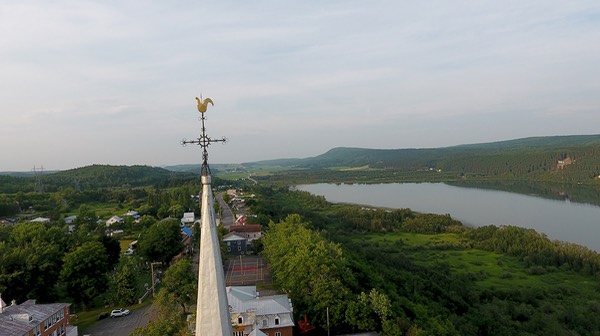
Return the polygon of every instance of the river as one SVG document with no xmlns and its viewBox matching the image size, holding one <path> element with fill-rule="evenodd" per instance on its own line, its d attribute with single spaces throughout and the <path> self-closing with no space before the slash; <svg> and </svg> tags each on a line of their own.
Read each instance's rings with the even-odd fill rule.
<svg viewBox="0 0 600 336">
<path fill-rule="evenodd" d="M 555 200 L 502 191 L 451 186 L 443 183 L 400 183 L 378 184 L 323 184 L 300 185 L 295 188 L 317 195 L 322 195 L 329 201 L 335 203 L 352 203 L 376 207 L 397 208 L 409 208 L 417 212 L 443 214 L 449 214 L 454 218 L 469 226 L 498 225 L 511 225 L 531 228 L 544 233 L 550 238 L 580 244 L 598 252 L 600 248 L 600 207 L 596 205 L 576 203 L 565 200 Z"/>
</svg>

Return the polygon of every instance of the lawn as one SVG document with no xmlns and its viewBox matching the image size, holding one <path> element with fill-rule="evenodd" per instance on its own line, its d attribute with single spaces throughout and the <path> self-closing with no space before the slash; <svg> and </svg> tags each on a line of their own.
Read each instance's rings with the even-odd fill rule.
<svg viewBox="0 0 600 336">
<path fill-rule="evenodd" d="M 121 253 L 124 253 L 129 247 L 131 242 L 135 241 L 131 239 L 123 239 L 121 240 L 120 241 Z"/>
</svg>

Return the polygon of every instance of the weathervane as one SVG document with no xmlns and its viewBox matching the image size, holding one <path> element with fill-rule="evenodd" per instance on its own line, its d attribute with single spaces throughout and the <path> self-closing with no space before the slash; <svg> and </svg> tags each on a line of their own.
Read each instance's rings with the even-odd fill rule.
<svg viewBox="0 0 600 336">
<path fill-rule="evenodd" d="M 228 140 L 224 137 L 220 139 L 213 139 L 209 137 L 206 133 L 205 124 L 205 112 L 207 111 L 207 107 L 209 103 L 214 106 L 213 102 L 210 98 L 206 98 L 202 101 L 202 95 L 201 98 L 196 97 L 197 103 L 197 108 L 201 115 L 202 129 L 201 127 L 202 132 L 200 137 L 195 140 L 188 141 L 184 138 L 181 143 L 184 147 L 188 144 L 197 144 L 203 148 L 203 152 L 202 156 L 203 160 L 202 164 L 201 173 L 202 176 L 206 176 L 210 174 L 210 169 L 208 163 L 208 146 L 216 142 L 220 142 L 224 143 Z"/>
</svg>

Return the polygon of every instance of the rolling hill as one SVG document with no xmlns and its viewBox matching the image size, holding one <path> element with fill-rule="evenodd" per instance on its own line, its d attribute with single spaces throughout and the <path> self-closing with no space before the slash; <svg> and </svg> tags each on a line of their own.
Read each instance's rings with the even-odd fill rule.
<svg viewBox="0 0 600 336">
<path fill-rule="evenodd" d="M 124 166 L 102 165 L 93 165 L 84 167 L 44 174 L 40 178 L 44 191 L 55 191 L 62 188 L 73 188 L 77 190 L 86 190 L 102 188 L 108 188 L 131 187 L 155 185 L 164 185 L 175 179 L 190 179 L 197 178 L 197 174 L 185 172 L 174 172 L 161 168 L 146 166 Z M 20 191 L 25 192 L 34 191 L 36 182 L 34 176 L 11 176 L 5 175 L 0 177 L 0 193 L 15 193 Z"/>
<path fill-rule="evenodd" d="M 396 149 L 336 148 L 318 156 L 309 158 L 262 161 L 243 164 L 248 166 L 277 165 L 295 169 L 344 169 L 360 167 L 378 170 L 408 173 L 422 171 L 430 171 L 443 172 L 451 176 L 462 177 L 515 178 L 520 179 L 551 180 L 569 183 L 586 183 L 595 181 L 600 173 L 600 135 L 575 135 L 565 136 L 535 137 L 488 143 L 462 145 L 442 148 Z"/>
</svg>

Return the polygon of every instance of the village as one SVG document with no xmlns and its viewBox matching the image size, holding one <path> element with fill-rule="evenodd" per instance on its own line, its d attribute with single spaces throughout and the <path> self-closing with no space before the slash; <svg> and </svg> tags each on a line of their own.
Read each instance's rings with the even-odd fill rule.
<svg viewBox="0 0 600 336">
<path fill-rule="evenodd" d="M 215 222 L 227 232 L 222 236 L 221 247 L 227 296 L 234 336 L 250 335 L 255 336 L 267 335 L 284 336 L 291 336 L 295 325 L 293 315 L 293 304 L 287 295 L 279 293 L 274 289 L 267 262 L 255 253 L 255 244 L 264 234 L 260 224 L 246 224 L 247 210 L 243 190 L 230 189 L 216 194 L 219 211 Z M 0 335 L 57 335 L 78 336 L 79 332 L 76 324 L 78 315 L 71 312 L 71 303 L 36 303 L 36 300 L 29 300 L 20 304 L 13 300 L 10 305 L 3 301 L 0 294 Z M 85 335 L 128 335 L 133 329 L 147 323 L 149 317 L 142 318 L 136 311 L 123 308 L 100 314 L 98 321 Z M 193 241 L 193 225 L 201 225 L 202 221 L 201 217 L 193 212 L 185 212 L 179 220 L 181 232 L 182 252 L 173 258 L 173 262 L 183 258 L 192 258 L 197 268 L 199 253 L 198 242 Z M 127 236 L 128 232 L 124 227 L 126 221 L 139 223 L 141 216 L 137 211 L 129 210 L 121 214 L 115 214 L 106 219 L 97 219 L 98 227 L 104 227 L 104 235 L 112 237 Z M 147 286 L 145 294 L 139 298 L 139 304 L 150 298 L 160 287 L 162 271 L 159 270 L 158 263 L 152 263 L 152 284 Z M 122 245 L 122 258 L 135 258 L 139 247 L 139 240 L 123 240 L 127 243 Z M 63 218 L 69 234 L 74 233 L 77 216 L 73 215 Z M 30 223 L 50 223 L 52 219 L 44 217 L 34 217 Z M 188 318 L 190 332 L 195 332 L 194 321 L 191 314 Z M 142 315 L 150 314 L 150 310 L 144 309 Z M 104 317 L 120 317 L 117 319 L 104 319 Z M 173 220 L 169 217 L 161 221 Z M 42 321 L 38 325 L 35 321 Z"/>
</svg>

